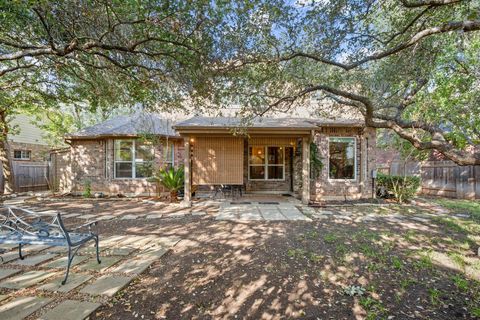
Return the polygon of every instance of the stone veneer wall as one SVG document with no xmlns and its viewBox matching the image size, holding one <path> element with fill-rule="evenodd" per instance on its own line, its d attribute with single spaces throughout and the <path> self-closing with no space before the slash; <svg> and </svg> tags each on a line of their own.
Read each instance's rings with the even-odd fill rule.
<svg viewBox="0 0 480 320">
<path fill-rule="evenodd" d="M 324 166 L 319 177 L 315 180 L 311 181 L 311 200 L 315 201 L 332 199 L 337 200 L 365 198 L 372 198 L 372 185 L 371 172 L 375 167 L 376 133 L 374 128 L 323 128 L 315 132 L 313 140 L 317 145 L 319 150 L 320 156 L 323 158 Z M 357 172 L 355 181 L 333 180 L 328 179 L 328 154 L 329 150 L 328 143 L 328 137 L 356 137 L 356 142 Z"/>
<path fill-rule="evenodd" d="M 72 172 L 71 192 L 78 194 L 84 191 L 86 182 L 90 180 L 92 192 L 102 192 L 109 195 L 123 194 L 124 195 L 155 195 L 157 191 L 155 183 L 149 182 L 145 179 L 114 178 L 114 139 L 100 139 L 96 140 L 73 140 L 71 146 L 71 174 Z M 170 139 L 174 144 L 175 153 L 174 156 L 174 166 L 183 165 L 184 151 L 183 139 Z M 154 167 L 157 168 L 163 165 L 163 144 L 160 142 L 155 145 L 155 154 Z M 67 185 L 69 184 L 65 181 L 60 184 Z"/>
<path fill-rule="evenodd" d="M 11 158 L 14 161 L 18 161 L 25 162 L 23 161 L 39 162 L 46 161 L 49 153 L 50 147 L 46 145 L 32 144 L 28 143 L 24 143 L 9 141 L 9 143 Z M 31 151 L 31 156 L 30 160 L 17 160 L 13 159 L 15 150 Z"/>
</svg>

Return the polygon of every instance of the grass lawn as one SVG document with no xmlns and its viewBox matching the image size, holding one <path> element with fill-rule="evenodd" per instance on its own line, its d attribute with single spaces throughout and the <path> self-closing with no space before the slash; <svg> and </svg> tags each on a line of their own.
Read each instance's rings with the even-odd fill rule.
<svg viewBox="0 0 480 320">
<path fill-rule="evenodd" d="M 451 199 L 444 198 L 441 198 L 433 200 L 438 204 L 448 209 L 452 212 L 457 213 L 470 214 L 474 220 L 480 221 L 480 201 L 476 200 Z"/>
<path fill-rule="evenodd" d="M 478 212 L 478 203 L 446 200 L 426 200 L 429 202 L 412 205 L 372 206 L 357 206 L 316 209 L 318 213 L 329 210 L 325 215 L 312 215 L 313 221 L 266 222 L 262 221 L 242 222 L 216 221 L 212 215 L 177 219 L 115 220 L 100 225 L 102 235 L 123 233 L 145 235 L 179 236 L 182 240 L 177 245 L 117 296 L 114 302 L 99 309 L 91 319 L 355 319 L 480 319 L 480 260 L 477 252 L 480 245 L 480 224 L 477 220 L 436 213 L 437 202 L 459 212 Z M 88 213 L 95 214 L 95 210 L 115 211 L 146 210 L 139 205 L 112 204 L 107 207 L 92 208 Z M 82 205 L 77 203 L 75 211 L 83 210 Z M 68 211 L 68 204 L 61 209 Z"/>
</svg>

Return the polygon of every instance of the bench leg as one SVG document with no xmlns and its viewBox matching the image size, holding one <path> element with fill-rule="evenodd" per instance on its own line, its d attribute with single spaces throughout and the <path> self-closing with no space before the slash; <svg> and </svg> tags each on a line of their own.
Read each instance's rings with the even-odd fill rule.
<svg viewBox="0 0 480 320">
<path fill-rule="evenodd" d="M 23 260 L 24 260 L 24 256 L 22 255 L 22 251 L 21 250 L 22 244 L 19 244 L 18 250 L 20 259 Z"/>
<path fill-rule="evenodd" d="M 70 266 L 74 256 L 72 253 L 71 247 L 68 247 L 68 255 L 67 268 L 64 280 L 62 281 L 62 285 L 66 285 L 65 284 L 68 278 Z"/>
<path fill-rule="evenodd" d="M 99 255 L 99 238 L 97 235 L 95 238 L 96 252 L 97 261 L 100 265 L 101 261 Z"/>
</svg>

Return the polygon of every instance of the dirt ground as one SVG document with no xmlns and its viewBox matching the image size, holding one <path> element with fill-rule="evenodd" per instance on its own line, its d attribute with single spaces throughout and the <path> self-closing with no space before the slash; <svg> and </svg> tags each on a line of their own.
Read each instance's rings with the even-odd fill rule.
<svg viewBox="0 0 480 320">
<path fill-rule="evenodd" d="M 375 218 L 360 222 L 350 219 L 338 219 L 333 215 L 307 221 L 264 222 L 260 221 L 244 222 L 216 221 L 213 216 L 214 208 L 208 208 L 209 215 L 203 216 L 165 217 L 158 219 L 112 220 L 99 223 L 100 235 L 116 235 L 121 234 L 177 236 L 182 239 L 174 248 L 117 296 L 112 303 L 99 309 L 92 319 L 369 319 L 480 319 L 480 262 L 477 252 L 480 242 L 480 224 L 473 220 L 448 217 L 420 218 L 421 213 L 430 213 L 429 206 L 393 206 L 379 210 L 376 206 L 352 207 L 338 209 L 339 214 L 375 214 Z M 73 201 L 48 203 L 42 206 L 67 212 L 123 214 L 148 213 L 160 209 L 147 204 L 132 202 Z M 385 219 L 390 214 L 397 215 L 392 219 Z M 334 209 L 316 208 L 317 211 Z"/>
</svg>

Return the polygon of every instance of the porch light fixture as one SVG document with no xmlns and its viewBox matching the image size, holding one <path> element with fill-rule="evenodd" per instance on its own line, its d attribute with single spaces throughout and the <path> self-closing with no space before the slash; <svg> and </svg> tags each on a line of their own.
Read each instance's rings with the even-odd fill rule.
<svg viewBox="0 0 480 320">
<path fill-rule="evenodd" d="M 193 139 L 192 137 L 190 140 L 190 143 L 194 143 L 195 141 L 194 137 Z"/>
</svg>

